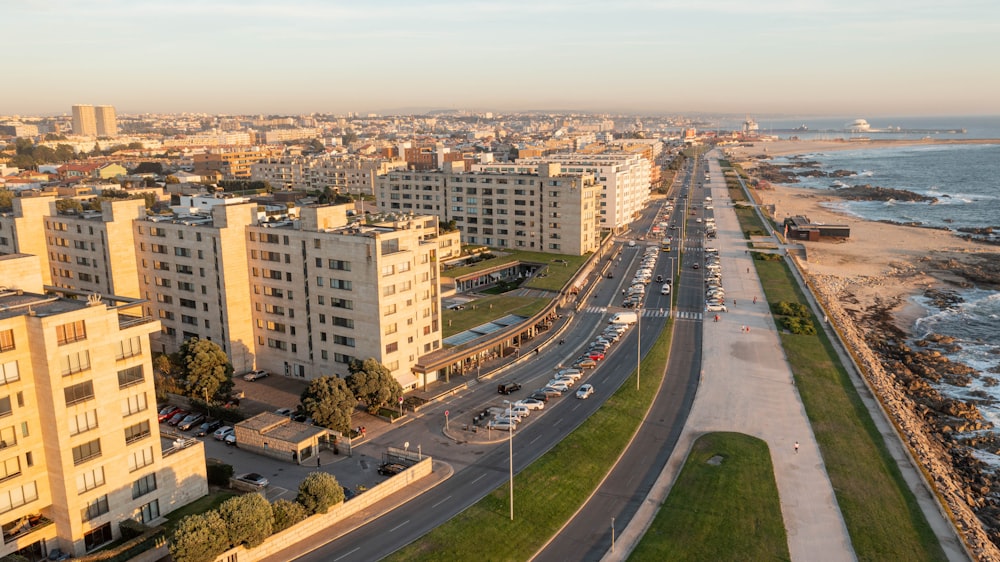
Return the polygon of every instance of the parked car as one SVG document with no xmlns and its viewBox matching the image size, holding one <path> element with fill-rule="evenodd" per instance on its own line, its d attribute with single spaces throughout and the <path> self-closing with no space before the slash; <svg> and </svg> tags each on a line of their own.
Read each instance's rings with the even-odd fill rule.
<svg viewBox="0 0 1000 562">
<path fill-rule="evenodd" d="M 234 479 L 243 482 L 254 485 L 260 488 L 270 485 L 268 479 L 257 473 L 251 472 L 234 477 Z"/>
<path fill-rule="evenodd" d="M 508 411 L 513 415 L 518 417 L 522 419 L 530 415 L 530 410 L 527 406 L 523 405 L 519 405 L 515 403 Z"/>
<path fill-rule="evenodd" d="M 515 402 L 513 407 L 523 407 L 529 410 L 539 410 L 544 409 L 545 403 L 544 401 L 533 398 L 527 398 Z"/>
<path fill-rule="evenodd" d="M 280 415 L 290 417 L 294 414 L 294 410 L 290 408 L 281 408 L 274 411 L 276 412 L 273 413 Z"/>
<path fill-rule="evenodd" d="M 223 440 L 226 445 L 231 446 L 236 446 L 237 444 L 235 433 L 230 433 L 225 436 Z"/>
<path fill-rule="evenodd" d="M 209 419 L 204 421 L 197 429 L 195 435 L 198 436 L 204 436 L 211 432 L 213 432 L 222 426 L 222 421 L 220 420 Z"/>
<path fill-rule="evenodd" d="M 182 431 L 186 431 L 190 429 L 196 425 L 201 423 L 205 418 L 204 414 L 194 413 L 187 416 L 180 422 L 177 425 L 178 429 Z"/>
<path fill-rule="evenodd" d="M 408 467 L 400 463 L 387 462 L 380 464 L 377 470 L 378 474 L 385 476 L 393 476 L 407 470 Z"/>
<path fill-rule="evenodd" d="M 710 305 L 706 306 L 706 311 L 713 312 L 728 312 L 727 306 L 719 304 L 721 305 Z"/>
<path fill-rule="evenodd" d="M 586 399 L 590 397 L 594 393 L 594 389 L 592 385 L 588 384 L 584 384 L 577 390 L 575 396 L 579 399 Z"/>
<path fill-rule="evenodd" d="M 261 378 L 267 377 L 269 373 L 264 370 L 253 370 L 243 376 L 244 380 L 249 381 L 255 381 Z"/>
<path fill-rule="evenodd" d="M 166 406 L 159 411 L 158 418 L 158 422 L 164 422 L 170 419 L 176 413 L 182 409 L 176 406 Z"/>
<path fill-rule="evenodd" d="M 549 401 L 549 396 L 539 390 L 533 393 L 527 398 L 529 399 L 538 401 L 544 404 Z"/>
<path fill-rule="evenodd" d="M 516 429 L 516 423 L 506 420 L 491 420 L 487 426 L 492 429 L 509 431 L 515 429 Z"/>
<path fill-rule="evenodd" d="M 563 391 L 550 387 L 545 387 L 538 390 L 537 392 L 543 394 L 549 398 L 562 396 Z"/>
<path fill-rule="evenodd" d="M 589 368 L 593 368 L 597 366 L 597 362 L 594 360 L 589 358 L 582 358 L 573 364 L 579 367 L 584 369 Z"/>
<path fill-rule="evenodd" d="M 172 416 L 168 419 L 167 423 L 172 426 L 176 426 L 190 413 L 184 410 L 179 410 Z"/>
<path fill-rule="evenodd" d="M 217 429 L 213 434 L 213 438 L 220 441 L 224 440 L 226 436 L 231 434 L 234 432 L 234 428 L 231 426 L 222 426 Z"/>
<path fill-rule="evenodd" d="M 575 380 L 579 380 L 582 376 L 582 372 L 578 369 L 560 369 L 556 374 L 556 378 L 567 377 L 572 378 Z"/>
<path fill-rule="evenodd" d="M 547 384 L 546 388 L 552 388 L 557 390 L 561 393 L 565 393 L 569 390 L 569 386 L 565 381 L 550 380 Z"/>
<path fill-rule="evenodd" d="M 598 361 L 603 360 L 605 357 L 605 353 L 602 351 L 595 350 L 590 353 L 589 358 L 593 360 Z"/>
</svg>

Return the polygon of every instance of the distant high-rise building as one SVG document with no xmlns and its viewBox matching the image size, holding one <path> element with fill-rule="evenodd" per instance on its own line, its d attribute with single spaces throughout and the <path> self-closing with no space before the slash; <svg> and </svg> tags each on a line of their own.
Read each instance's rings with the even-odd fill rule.
<svg viewBox="0 0 1000 562">
<path fill-rule="evenodd" d="M 95 107 L 96 129 L 97 136 L 108 137 L 112 137 L 117 136 L 118 132 L 115 108 L 109 105 L 101 105 Z"/>
<path fill-rule="evenodd" d="M 77 135 L 94 136 L 97 134 L 97 121 L 95 115 L 95 108 L 91 105 L 74 105 L 72 108 L 72 118 L 73 134 Z"/>
</svg>

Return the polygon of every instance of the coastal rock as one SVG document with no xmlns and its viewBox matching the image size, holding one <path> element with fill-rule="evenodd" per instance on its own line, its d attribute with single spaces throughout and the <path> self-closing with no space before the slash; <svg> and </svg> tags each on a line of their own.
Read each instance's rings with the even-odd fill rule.
<svg viewBox="0 0 1000 562">
<path fill-rule="evenodd" d="M 851 200 L 870 201 L 887 201 L 892 200 L 899 201 L 936 203 L 938 198 L 921 195 L 912 191 L 863 184 L 833 190 L 835 194 L 843 198 Z"/>
</svg>

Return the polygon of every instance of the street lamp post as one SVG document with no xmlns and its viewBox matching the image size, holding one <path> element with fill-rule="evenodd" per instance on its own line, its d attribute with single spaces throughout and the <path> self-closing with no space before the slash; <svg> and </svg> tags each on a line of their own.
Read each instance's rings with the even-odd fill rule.
<svg viewBox="0 0 1000 562">
<path fill-rule="evenodd" d="M 508 422 L 509 436 L 508 440 L 509 444 L 509 488 L 510 520 L 514 521 L 514 509 L 513 502 L 514 498 L 513 493 L 513 462 L 512 441 L 513 423 Z M 508 421 L 512 419 L 512 402 L 508 400 L 503 400 L 508 406 Z"/>
<path fill-rule="evenodd" d="M 641 318 L 642 312 L 641 301 L 640 305 L 637 309 L 637 392 L 640 388 L 641 360 Z"/>
</svg>

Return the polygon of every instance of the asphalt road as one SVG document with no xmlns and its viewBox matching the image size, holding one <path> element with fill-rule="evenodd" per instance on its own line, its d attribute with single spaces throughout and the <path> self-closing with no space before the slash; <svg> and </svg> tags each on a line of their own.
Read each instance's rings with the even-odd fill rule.
<svg viewBox="0 0 1000 562">
<path fill-rule="evenodd" d="M 679 315 L 674 324 L 674 333 L 665 377 L 653 403 L 629 446 L 608 476 L 578 513 L 566 525 L 535 557 L 536 561 L 600 560 L 612 547 L 614 529 L 623 529 L 645 499 L 665 466 L 678 440 L 694 400 L 700 378 L 702 340 L 702 312 L 704 305 L 703 268 L 693 269 L 693 264 L 703 261 L 700 240 L 681 240 L 674 246 L 672 254 L 683 244 L 687 248 L 681 266 L 680 280 L 675 288 L 678 293 L 678 311 L 692 314 Z M 702 214 L 690 215 L 683 199 L 678 199 L 672 222 L 695 218 Z M 662 259 L 657 268 L 658 274 L 664 264 Z M 693 229 L 687 228 L 683 231 L 690 234 Z M 689 186 L 683 193 L 691 191 Z"/>
</svg>

